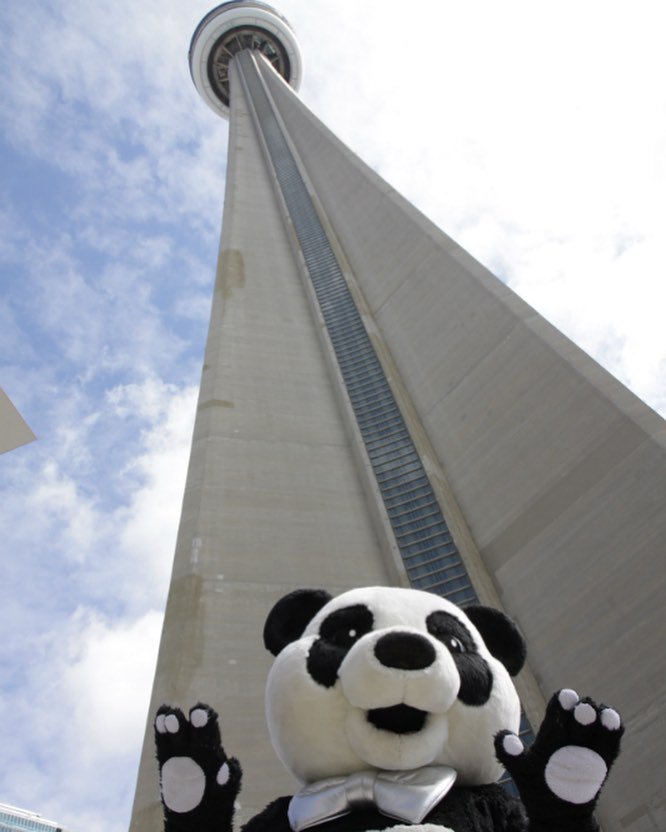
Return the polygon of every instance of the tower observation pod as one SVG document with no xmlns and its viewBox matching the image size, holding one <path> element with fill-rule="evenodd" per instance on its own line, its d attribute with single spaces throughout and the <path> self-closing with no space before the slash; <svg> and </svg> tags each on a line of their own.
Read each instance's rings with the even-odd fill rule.
<svg viewBox="0 0 666 832">
<path fill-rule="evenodd" d="M 190 69 L 195 86 L 206 103 L 218 114 L 228 118 L 229 111 L 229 67 L 231 59 L 242 50 L 255 50 L 262 54 L 276 72 L 295 89 L 299 90 L 302 74 L 302 61 L 300 51 L 293 31 L 287 20 L 268 4 L 243 0 L 233 0 L 217 7 L 205 16 L 195 31 L 191 42 L 189 56 Z"/>
<path fill-rule="evenodd" d="M 218 5 L 196 26 L 188 61 L 195 87 L 210 109 L 229 120 L 224 211 L 212 306 L 180 523 L 131 822 L 130 832 L 155 832 L 162 828 L 159 778 L 153 743 L 153 716 L 163 703 L 188 711 L 199 701 L 218 710 L 226 752 L 240 759 L 244 772 L 237 828 L 272 801 L 299 788 L 272 751 L 264 714 L 264 688 L 271 661 L 261 638 L 266 616 L 276 601 L 295 588 L 322 588 L 334 595 L 358 586 L 402 585 L 436 593 L 462 606 L 477 601 L 501 609 L 518 622 L 527 640 L 529 666 L 515 682 L 530 723 L 540 724 L 545 698 L 564 685 L 619 706 L 627 725 L 623 752 L 611 776 L 623 786 L 605 790 L 597 813 L 605 832 L 656 832 L 664 803 L 663 758 L 666 724 L 655 681 L 666 678 L 662 601 L 666 591 L 666 447 L 664 422 L 379 177 L 329 130 L 296 94 L 302 78 L 302 57 L 291 24 L 266 3 L 239 0 Z"/>
</svg>

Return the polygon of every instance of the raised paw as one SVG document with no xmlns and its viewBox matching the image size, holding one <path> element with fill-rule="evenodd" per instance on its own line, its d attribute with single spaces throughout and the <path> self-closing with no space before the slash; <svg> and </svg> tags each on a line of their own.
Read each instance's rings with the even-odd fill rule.
<svg viewBox="0 0 666 832">
<path fill-rule="evenodd" d="M 216 712 L 209 706 L 199 703 L 189 711 L 189 718 L 179 709 L 164 705 L 158 709 L 154 723 L 157 758 L 160 766 L 160 785 L 165 817 L 165 832 L 213 832 L 231 832 L 234 803 L 240 787 L 241 771 L 238 761 L 227 756 L 222 745 Z"/>
<path fill-rule="evenodd" d="M 590 818 L 589 828 L 594 829 L 596 824 L 591 820 L 594 806 L 609 770 L 619 752 L 620 740 L 624 730 L 618 712 L 587 698 L 581 700 L 574 690 L 562 689 L 550 699 L 542 725 L 532 746 L 526 749 L 519 737 L 508 731 L 500 732 L 495 741 L 496 754 L 516 783 L 531 821 L 535 828 L 548 828 L 547 818 L 569 818 L 578 825 L 585 818 Z"/>
</svg>

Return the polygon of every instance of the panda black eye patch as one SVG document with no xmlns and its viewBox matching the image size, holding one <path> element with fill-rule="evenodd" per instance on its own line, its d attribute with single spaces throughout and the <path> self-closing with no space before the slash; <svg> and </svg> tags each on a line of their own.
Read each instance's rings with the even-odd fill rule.
<svg viewBox="0 0 666 832">
<path fill-rule="evenodd" d="M 373 615 L 365 605 L 355 605 L 332 612 L 322 623 L 320 630 L 320 637 L 332 645 L 347 650 L 359 638 L 372 630 L 373 626 Z"/>
<path fill-rule="evenodd" d="M 307 661 L 307 668 L 314 681 L 326 687 L 332 687 L 336 681 L 339 668 L 350 647 L 361 637 L 372 630 L 374 621 L 372 614 L 368 608 L 363 605 L 353 605 L 336 611 L 327 616 L 320 626 L 319 637 L 310 648 Z"/>
<path fill-rule="evenodd" d="M 430 614 L 426 620 L 426 624 L 428 632 L 443 643 L 453 653 L 476 653 L 476 648 L 472 636 L 465 626 L 458 619 L 446 612 L 438 610 Z"/>
<path fill-rule="evenodd" d="M 474 641 L 468 629 L 455 617 L 443 611 L 435 611 L 426 618 L 426 625 L 429 633 L 443 643 L 452 655 L 460 676 L 460 689 L 457 697 L 466 705 L 478 706 L 486 703 L 491 693 L 493 682 L 492 673 L 485 660 L 478 655 Z"/>
</svg>

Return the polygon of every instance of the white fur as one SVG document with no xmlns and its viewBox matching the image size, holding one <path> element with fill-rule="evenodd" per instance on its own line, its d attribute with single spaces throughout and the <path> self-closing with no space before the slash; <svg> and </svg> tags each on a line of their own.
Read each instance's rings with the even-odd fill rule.
<svg viewBox="0 0 666 832">
<path fill-rule="evenodd" d="M 353 706 L 363 709 L 386 707 L 401 703 L 423 710 L 441 714 L 446 713 L 455 700 L 459 689 L 459 680 L 451 654 L 438 640 L 428 635 L 428 639 L 435 650 L 436 659 L 433 664 L 421 670 L 403 670 L 384 666 L 375 656 L 375 646 L 386 631 L 373 631 L 356 642 L 345 658 L 339 670 L 339 677 L 345 696 Z M 399 627 L 396 632 L 423 636 L 424 632 L 414 627 Z"/>
<path fill-rule="evenodd" d="M 448 717 L 444 714 L 429 714 L 423 729 L 417 733 L 397 735 L 376 728 L 366 719 L 366 711 L 354 708 L 349 710 L 346 725 L 347 740 L 354 751 L 369 767 L 391 770 L 402 770 L 416 768 L 427 765 L 438 759 L 441 749 L 446 746 L 448 734 Z"/>
<path fill-rule="evenodd" d="M 401 825 L 393 826 L 383 830 L 369 830 L 369 832 L 455 832 L 451 828 L 438 825 L 429 824 L 407 825 Z"/>
<path fill-rule="evenodd" d="M 435 761 L 455 767 L 458 772 L 458 783 L 462 785 L 476 785 L 493 782 L 501 776 L 503 770 L 496 758 L 494 748 L 494 737 L 499 731 L 507 729 L 515 733 L 519 731 L 520 717 L 520 704 L 517 693 L 510 676 L 502 664 L 487 653 L 484 657 L 490 666 L 493 676 L 493 688 L 488 702 L 479 707 L 467 706 L 457 699 L 449 713 L 449 743 Z"/>
<path fill-rule="evenodd" d="M 269 673 L 266 688 L 266 711 L 268 728 L 273 746 L 282 763 L 301 781 L 308 782 L 332 776 L 360 771 L 368 767 L 354 752 L 346 739 L 345 723 L 349 707 L 338 684 L 331 688 L 325 688 L 315 682 L 306 671 L 306 659 L 314 637 L 306 637 L 286 646 L 277 657 Z"/>
<path fill-rule="evenodd" d="M 493 739 L 499 730 L 519 731 L 520 709 L 517 693 L 504 666 L 490 654 L 474 626 L 460 608 L 430 593 L 398 588 L 372 587 L 352 590 L 330 601 L 311 621 L 300 640 L 286 646 L 277 657 L 268 677 L 266 692 L 267 721 L 273 745 L 281 761 L 302 781 L 307 782 L 371 768 L 410 769 L 433 763 L 450 765 L 459 772 L 459 783 L 469 785 L 493 782 L 503 771 L 495 758 Z M 323 621 L 331 612 L 355 604 L 363 604 L 373 612 L 374 629 L 357 641 L 341 664 L 338 681 L 329 689 L 313 681 L 306 668 L 307 655 Z M 425 621 L 429 613 L 441 609 L 463 622 L 475 640 L 478 651 L 491 668 L 494 682 L 489 702 L 481 706 L 466 706 L 457 698 L 460 682 L 456 665 L 447 649 L 427 632 Z M 374 644 L 384 634 L 391 631 L 414 632 L 429 639 L 436 653 L 435 663 L 426 669 L 411 671 L 384 667 L 374 655 Z M 424 728 L 417 733 L 397 735 L 375 728 L 366 718 L 367 710 L 394 706 L 403 703 L 428 712 Z"/>
</svg>

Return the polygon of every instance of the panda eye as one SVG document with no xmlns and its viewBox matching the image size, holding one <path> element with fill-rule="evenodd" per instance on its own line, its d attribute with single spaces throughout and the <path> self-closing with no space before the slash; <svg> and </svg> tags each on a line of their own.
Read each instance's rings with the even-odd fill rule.
<svg viewBox="0 0 666 832">
<path fill-rule="evenodd" d="M 474 642 L 470 634 L 461 621 L 443 610 L 436 610 L 427 617 L 426 624 L 428 632 L 443 643 L 453 656 L 459 656 L 465 654 L 472 654 L 476 652 Z"/>
<path fill-rule="evenodd" d="M 359 639 L 359 634 L 355 628 L 350 628 L 342 627 L 335 632 L 331 632 L 328 636 L 328 640 L 337 646 L 347 648 L 353 644 Z"/>
<path fill-rule="evenodd" d="M 373 620 L 370 612 L 365 606 L 357 605 L 336 611 L 327 617 L 321 625 L 320 632 L 321 637 L 330 644 L 338 648 L 349 649 L 355 642 L 372 629 Z"/>
</svg>

